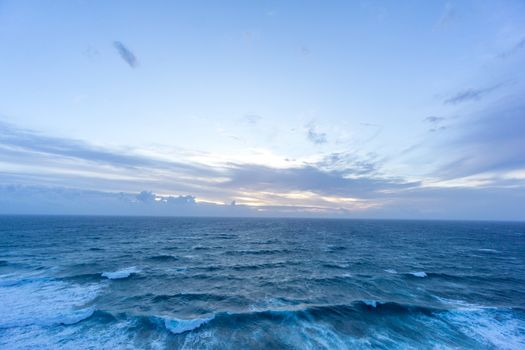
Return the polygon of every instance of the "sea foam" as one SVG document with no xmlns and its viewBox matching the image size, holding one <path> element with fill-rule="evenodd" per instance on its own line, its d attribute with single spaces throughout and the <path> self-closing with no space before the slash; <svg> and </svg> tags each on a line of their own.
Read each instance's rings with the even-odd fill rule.
<svg viewBox="0 0 525 350">
<path fill-rule="evenodd" d="M 110 279 L 123 279 L 127 278 L 132 274 L 140 272 L 136 267 L 131 267 L 123 269 L 112 272 L 103 272 L 100 276 Z"/>
<path fill-rule="evenodd" d="M 31 283 L 17 284 L 0 287 L 0 328 L 21 327 L 32 325 L 36 325 L 43 326 L 61 324 L 67 325 L 76 323 L 88 318 L 93 314 L 94 310 L 89 307 L 84 306 L 94 299 L 98 293 L 100 287 L 96 285 L 87 285 L 83 286 L 56 281 L 35 280 Z"/>
<path fill-rule="evenodd" d="M 491 348 L 511 350 L 525 349 L 525 337 L 523 333 L 525 329 L 525 323 L 522 319 L 515 317 L 512 310 L 508 309 L 485 308 L 481 308 L 476 310 L 458 310 L 447 312 L 443 317 L 449 322 L 455 325 L 467 336 L 478 339 L 482 343 Z"/>
<path fill-rule="evenodd" d="M 416 277 L 423 278 L 427 277 L 427 274 L 426 273 L 422 271 L 417 271 L 419 272 L 410 272 L 410 274 Z"/>
<path fill-rule="evenodd" d="M 164 325 L 170 332 L 174 334 L 178 334 L 186 332 L 191 331 L 200 327 L 214 318 L 214 316 L 207 318 L 199 318 L 186 320 L 173 318 L 164 318 Z"/>
</svg>

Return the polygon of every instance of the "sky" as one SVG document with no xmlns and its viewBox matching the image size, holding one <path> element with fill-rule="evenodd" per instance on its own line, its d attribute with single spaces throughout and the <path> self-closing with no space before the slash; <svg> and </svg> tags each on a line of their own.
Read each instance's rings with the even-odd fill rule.
<svg viewBox="0 0 525 350">
<path fill-rule="evenodd" d="M 79 214 L 324 217 L 361 218 L 525 220 L 525 2 L 521 1 L 199 1 L 0 1 L 0 214 Z"/>
</svg>

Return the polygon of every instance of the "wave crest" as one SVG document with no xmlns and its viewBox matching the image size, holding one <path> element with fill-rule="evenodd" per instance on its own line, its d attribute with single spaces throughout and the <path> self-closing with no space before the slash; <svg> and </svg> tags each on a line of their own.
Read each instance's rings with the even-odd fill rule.
<svg viewBox="0 0 525 350">
<path fill-rule="evenodd" d="M 112 272 L 103 272 L 100 276 L 110 279 L 123 279 L 127 278 L 131 276 L 131 274 L 135 274 L 141 272 L 135 267 L 131 267 L 123 269 Z"/>
</svg>

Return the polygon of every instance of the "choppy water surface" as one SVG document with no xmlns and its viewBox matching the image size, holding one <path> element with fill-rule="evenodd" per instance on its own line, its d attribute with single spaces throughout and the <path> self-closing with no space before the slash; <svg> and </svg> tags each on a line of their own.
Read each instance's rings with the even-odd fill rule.
<svg viewBox="0 0 525 350">
<path fill-rule="evenodd" d="M 0 348 L 5 349 L 136 349 L 313 349 L 424 348 L 525 349 L 525 223 L 509 223 L 269 219 L 119 218 L 103 217 L 0 217 Z"/>
</svg>

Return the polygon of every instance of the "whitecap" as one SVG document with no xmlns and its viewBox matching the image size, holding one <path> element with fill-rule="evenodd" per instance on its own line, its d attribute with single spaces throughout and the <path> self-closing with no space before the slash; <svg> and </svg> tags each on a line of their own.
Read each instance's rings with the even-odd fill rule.
<svg viewBox="0 0 525 350">
<path fill-rule="evenodd" d="M 93 307 L 89 307 L 91 308 L 82 309 L 74 311 L 71 313 L 65 316 L 56 323 L 59 323 L 65 325 L 70 325 L 78 323 L 86 319 L 90 318 L 93 314 L 95 310 Z"/>
<path fill-rule="evenodd" d="M 386 272 L 392 274 L 397 274 L 397 271 L 394 269 L 385 269 L 387 270 L 383 270 Z"/>
<path fill-rule="evenodd" d="M 23 327 L 33 325 L 43 326 L 61 324 L 67 325 L 77 323 L 93 315 L 94 309 L 84 306 L 95 298 L 98 293 L 100 286 L 94 285 L 79 285 L 66 283 L 59 281 L 49 281 L 37 280 L 32 282 L 21 284 L 16 284 L 0 287 L 0 328 Z"/>
<path fill-rule="evenodd" d="M 95 323 L 88 325 L 86 329 L 80 325 L 75 325 L 64 327 L 54 327 L 34 325 L 23 327 L 18 327 L 2 329 L 0 333 L 0 349 L 5 350 L 32 349 L 60 349 L 67 350 L 90 349 L 129 349 L 127 350 L 148 348 L 155 349 L 150 345 L 157 339 L 153 337 L 134 339 L 129 336 L 136 326 L 132 320 L 123 320 L 113 324 L 101 323 Z"/>
<path fill-rule="evenodd" d="M 455 325 L 466 335 L 476 339 L 491 348 L 506 349 L 510 350 L 519 349 L 525 349 L 525 338 L 523 334 L 523 329 L 525 329 L 525 321 L 515 317 L 512 310 L 507 309 L 483 308 L 477 310 L 467 309 L 451 311 L 447 313 L 443 316 L 447 321 Z"/>
<path fill-rule="evenodd" d="M 482 252 L 498 253 L 499 253 L 499 251 L 495 249 L 483 248 L 479 249 L 476 250 Z"/>
<path fill-rule="evenodd" d="M 164 318 L 164 322 L 165 326 L 170 332 L 174 334 L 178 334 L 186 332 L 191 331 L 200 327 L 214 318 L 214 316 L 207 318 L 199 318 L 186 320 L 182 319 L 170 318 Z"/>
<path fill-rule="evenodd" d="M 423 278 L 427 277 L 427 274 L 426 273 L 422 271 L 417 271 L 419 272 L 410 272 L 410 274 L 416 277 Z"/>
<path fill-rule="evenodd" d="M 131 267 L 120 270 L 119 270 L 112 272 L 104 272 L 100 275 L 109 279 L 121 279 L 128 278 L 131 274 L 141 272 L 135 267 Z"/>
<path fill-rule="evenodd" d="M 378 303 L 377 301 L 373 300 L 363 300 L 363 303 L 374 308 L 376 308 Z"/>
</svg>

